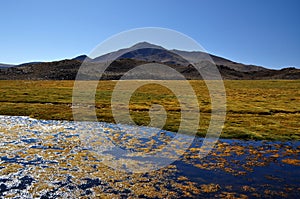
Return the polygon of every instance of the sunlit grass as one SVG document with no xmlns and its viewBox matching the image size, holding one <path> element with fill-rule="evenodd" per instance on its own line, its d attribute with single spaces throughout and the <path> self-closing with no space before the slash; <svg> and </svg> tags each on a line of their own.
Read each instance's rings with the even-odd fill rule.
<svg viewBox="0 0 300 199">
<path fill-rule="evenodd" d="M 236 81 L 225 81 L 225 85 L 227 97 L 227 113 L 226 120 L 221 137 L 225 138 L 283 140 L 300 140 L 300 81 L 272 80 L 256 80 L 254 81 L 244 80 Z M 59 119 L 72 120 L 72 92 L 74 81 L 0 81 L 0 114 L 5 115 L 25 115 L 41 119 Z M 181 110 L 183 106 L 188 109 L 194 107 L 188 102 L 181 105 L 172 91 L 157 84 L 151 84 L 138 88 L 132 95 L 129 105 L 131 118 L 139 125 L 148 125 L 150 121 L 149 113 L 148 111 L 152 104 L 159 104 L 163 106 L 167 113 L 167 119 L 164 129 L 173 131 L 177 131 L 181 120 Z M 116 81 L 99 81 L 96 96 L 96 113 L 99 121 L 112 122 L 116 122 L 112 116 L 111 105 L 111 97 Z M 198 134 L 204 137 L 209 124 L 211 104 L 208 91 L 203 81 L 190 81 L 197 95 L 200 111 L 200 122 Z M 124 104 L 119 104 L 120 108 L 127 108 Z M 178 81 L 170 81 L 171 84 L 178 84 Z"/>
</svg>

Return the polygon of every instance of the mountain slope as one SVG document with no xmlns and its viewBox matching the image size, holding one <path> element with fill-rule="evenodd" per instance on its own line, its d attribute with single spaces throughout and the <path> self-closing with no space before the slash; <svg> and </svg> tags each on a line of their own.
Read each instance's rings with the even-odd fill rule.
<svg viewBox="0 0 300 199">
<path fill-rule="evenodd" d="M 200 59 L 212 59 L 216 65 L 221 65 L 226 66 L 237 71 L 247 72 L 256 71 L 265 70 L 266 68 L 260 66 L 250 65 L 246 65 L 241 63 L 237 63 L 227 59 L 207 53 L 194 51 L 190 52 L 177 50 L 171 50 L 171 52 L 173 52 L 187 59 L 192 62 L 195 62 Z"/>
<path fill-rule="evenodd" d="M 184 51 L 173 49 L 175 50 L 168 50 L 160 46 L 159 46 L 145 42 L 141 42 L 129 48 L 126 48 L 106 54 L 99 56 L 92 60 L 95 62 L 101 62 L 113 60 L 123 58 L 127 58 L 151 62 L 169 63 L 170 64 L 187 66 L 191 63 L 199 62 L 199 60 L 204 60 L 213 61 L 217 65 L 221 65 L 226 66 L 237 71 L 246 72 L 265 70 L 265 68 L 260 66 L 250 65 L 246 65 L 241 63 L 237 63 L 227 59 L 213 55 L 204 52 L 196 51 Z"/>
<path fill-rule="evenodd" d="M 300 69 L 293 68 L 289 68 L 278 70 L 272 70 L 258 66 L 236 63 L 227 59 L 202 52 L 191 52 L 176 50 L 167 50 L 162 47 L 145 42 L 141 42 L 129 48 L 122 49 L 92 59 L 85 55 L 81 55 L 72 59 L 50 62 L 33 62 L 11 67 L 6 67 L 0 68 L 0 80 L 13 80 L 17 79 L 36 80 L 75 80 L 79 68 L 84 62 L 85 72 L 84 76 L 88 79 L 99 79 L 98 75 L 98 67 L 103 67 L 106 61 L 114 60 L 103 74 L 102 79 L 112 80 L 120 78 L 128 71 L 141 64 L 153 63 L 153 62 L 167 65 L 178 71 L 180 73 L 185 76 L 186 79 L 201 79 L 201 76 L 191 63 L 203 63 L 198 61 L 209 61 L 213 60 L 216 64 L 224 80 L 225 79 L 300 79 Z M 169 74 L 164 73 L 150 78 L 159 79 L 173 79 L 174 77 Z M 209 67 L 204 71 L 209 72 Z M 205 64 L 202 65 L 204 69 Z M 137 78 L 137 76 L 131 78 Z"/>
<path fill-rule="evenodd" d="M 4 64 L 0 63 L 0 69 L 2 68 L 6 68 L 13 67 L 16 65 L 7 64 Z"/>
<path fill-rule="evenodd" d="M 141 42 L 134 45 L 129 48 L 126 48 L 111 52 L 97 57 L 93 59 L 93 62 L 104 62 L 113 60 L 118 59 L 118 58 L 126 53 L 139 49 L 149 48 L 160 49 L 164 49 L 163 47 L 148 43 L 149 42 Z"/>
<path fill-rule="evenodd" d="M 82 64 L 82 62 L 77 60 L 61 60 L 63 61 L 47 62 L 3 69 L 0 69 L 0 80 L 75 80 L 79 68 Z M 272 70 L 268 69 L 256 71 L 246 72 L 237 71 L 224 65 L 217 65 L 223 79 L 263 79 L 300 79 L 300 70 L 295 68 L 288 68 L 280 70 Z M 152 63 L 152 62 L 124 58 L 112 62 L 100 79 L 107 80 L 115 80 L 121 77 L 128 71 L 139 65 L 143 64 Z M 180 73 L 185 76 L 186 79 L 201 79 L 201 76 L 198 72 L 192 65 L 186 66 L 170 64 L 166 64 L 168 65 L 176 70 Z M 97 73 L 97 68 L 103 63 L 91 62 L 84 65 L 87 69 L 86 79 L 98 80 Z M 174 79 L 171 74 L 159 74 L 153 79 Z M 142 79 L 148 75 L 144 75 Z"/>
</svg>

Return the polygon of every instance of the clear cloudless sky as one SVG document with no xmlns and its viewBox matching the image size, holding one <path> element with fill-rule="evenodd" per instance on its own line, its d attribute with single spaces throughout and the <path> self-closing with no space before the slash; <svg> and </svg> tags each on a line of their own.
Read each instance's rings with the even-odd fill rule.
<svg viewBox="0 0 300 199">
<path fill-rule="evenodd" d="M 210 53 L 243 63 L 260 65 L 270 68 L 279 68 L 291 66 L 300 67 L 300 1 L 296 0 L 153 0 L 149 1 L 143 0 L 77 0 L 22 0 L 0 0 L 0 63 L 16 64 L 34 61 L 50 61 L 71 58 L 83 54 L 87 54 L 103 41 L 113 35 L 126 30 L 143 27 L 160 27 L 172 29 L 183 33 L 193 38 L 199 43 Z"/>
</svg>

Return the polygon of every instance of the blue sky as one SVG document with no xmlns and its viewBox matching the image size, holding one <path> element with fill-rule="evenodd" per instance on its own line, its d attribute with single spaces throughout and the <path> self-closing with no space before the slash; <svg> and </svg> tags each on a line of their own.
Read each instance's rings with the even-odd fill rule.
<svg viewBox="0 0 300 199">
<path fill-rule="evenodd" d="M 200 0 L 154 0 L 148 1 L 144 0 L 108 1 L 97 0 L 93 1 L 59 0 L 44 1 L 36 0 L 1 0 L 0 5 L 0 22 L 1 26 L 0 35 L 0 63 L 10 63 L 15 64 L 33 61 L 49 61 L 70 58 L 83 54 L 87 54 L 99 44 L 108 38 L 120 32 L 135 28 L 148 27 L 160 27 L 172 29 L 188 35 L 204 47 L 208 52 L 239 62 L 260 65 L 272 68 L 280 68 L 290 66 L 300 67 L 300 1 L 284 0 Z"/>
</svg>

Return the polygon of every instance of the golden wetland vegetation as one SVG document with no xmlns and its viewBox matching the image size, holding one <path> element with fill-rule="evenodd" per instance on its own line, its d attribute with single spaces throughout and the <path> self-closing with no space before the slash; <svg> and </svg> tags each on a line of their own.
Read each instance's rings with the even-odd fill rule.
<svg viewBox="0 0 300 199">
<path fill-rule="evenodd" d="M 226 92 L 227 104 L 226 120 L 220 138 L 252 139 L 257 140 L 300 140 L 300 81 L 296 80 L 289 81 L 285 80 L 224 80 Z M 72 105 L 72 93 L 74 81 L 29 81 L 22 80 L 18 81 L 0 81 L 0 115 L 9 115 L 28 116 L 39 119 L 68 120 L 73 120 Z M 156 103 L 164 106 L 167 113 L 167 119 L 163 129 L 176 132 L 180 124 L 180 105 L 173 92 L 158 84 L 150 84 L 141 87 L 134 92 L 130 101 L 130 112 L 131 116 L 137 125 L 148 125 L 150 121 L 149 112 L 151 105 Z M 116 81 L 99 81 L 96 96 L 96 113 L 99 121 L 110 122 L 115 123 L 111 109 L 111 97 Z M 200 122 L 198 132 L 198 136 L 205 136 L 209 124 L 211 112 L 211 103 L 206 85 L 203 80 L 189 81 L 197 95 L 200 111 Z M 179 81 L 169 81 L 173 84 L 179 84 Z"/>
<path fill-rule="evenodd" d="M 205 136 L 211 115 L 211 103 L 206 85 L 203 81 L 189 81 L 197 94 L 200 111 L 200 122 L 197 136 L 186 152 L 179 146 L 174 151 L 163 150 L 176 134 L 165 130 L 147 137 L 147 128 L 142 127 L 137 132 L 136 127 L 125 125 L 130 129 L 120 130 L 120 125 L 115 125 L 111 109 L 111 96 L 117 81 L 99 81 L 95 99 L 97 120 L 110 123 L 98 123 L 72 122 L 73 118 L 72 107 L 76 113 L 76 104 L 72 105 L 72 96 L 74 81 L 0 81 L 0 115 L 11 115 L 13 116 L 0 116 L 0 197 L 11 198 L 205 198 L 297 198 L 300 191 L 299 185 L 300 167 L 299 155 L 300 151 L 300 81 L 267 80 L 251 81 L 224 81 L 227 99 L 227 114 L 221 137 L 234 139 L 220 139 L 206 158 L 200 158 L 199 153 L 203 151 L 201 136 Z M 132 94 L 130 102 L 130 115 L 138 125 L 149 125 L 150 119 L 148 111 L 152 104 L 163 105 L 168 115 L 164 129 L 176 132 L 179 126 L 182 106 L 194 108 L 187 102 L 180 106 L 176 96 L 168 89 L 153 83 L 139 88 Z M 137 161 L 136 157 L 140 157 L 160 151 L 164 151 L 163 156 L 174 159 L 173 163 L 157 170 L 141 173 L 124 172 L 121 168 L 132 168 L 139 167 L 146 170 L 153 164 Z M 107 140 L 111 140 L 115 145 L 134 153 L 119 157 L 114 154 L 115 147 L 110 149 Z M 88 111 L 81 119 L 88 121 L 93 113 Z M 107 153 L 97 153 L 98 147 L 107 147 Z M 180 81 L 170 81 L 169 84 L 180 85 Z M 118 104 L 120 110 L 127 108 L 123 104 Z M 130 85 L 138 84 L 138 81 L 130 81 Z M 26 116 L 32 117 L 18 117 L 12 115 Z M 181 146 L 180 142 L 172 143 Z M 36 120 L 31 118 L 42 119 L 47 120 Z M 176 158 L 178 154 L 182 158 Z"/>
</svg>

